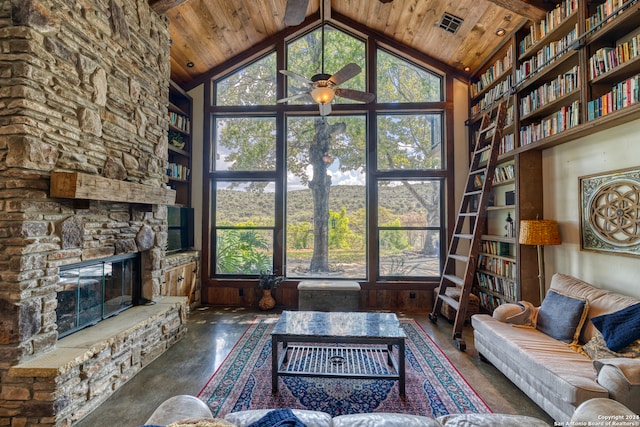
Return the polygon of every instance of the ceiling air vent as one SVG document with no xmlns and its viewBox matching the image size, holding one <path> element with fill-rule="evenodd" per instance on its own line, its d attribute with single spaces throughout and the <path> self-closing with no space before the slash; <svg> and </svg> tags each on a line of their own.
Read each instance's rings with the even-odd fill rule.
<svg viewBox="0 0 640 427">
<path fill-rule="evenodd" d="M 450 14 L 445 12 L 440 22 L 439 27 L 453 34 L 455 34 L 458 29 L 462 23 L 463 19 Z"/>
</svg>

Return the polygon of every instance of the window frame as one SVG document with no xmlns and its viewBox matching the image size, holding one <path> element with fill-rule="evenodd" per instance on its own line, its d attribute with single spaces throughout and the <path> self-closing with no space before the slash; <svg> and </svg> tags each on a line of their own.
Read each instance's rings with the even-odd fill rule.
<svg viewBox="0 0 640 427">
<path fill-rule="evenodd" d="M 331 115 L 362 113 L 367 116 L 367 226 L 367 279 L 360 283 L 374 289 L 413 289 L 417 286 L 433 286 L 439 282 L 439 278 L 378 277 L 377 214 L 371 207 L 377 205 L 377 184 L 378 180 L 401 179 L 437 179 L 441 181 L 441 228 L 440 260 L 443 265 L 450 232 L 447 224 L 452 224 L 454 212 L 449 208 L 454 203 L 453 170 L 448 166 L 453 164 L 453 76 L 452 71 L 442 64 L 406 46 L 400 45 L 378 34 L 370 34 L 367 28 L 351 28 L 335 20 L 333 26 L 365 41 L 367 69 L 372 70 L 366 77 L 368 91 L 375 91 L 376 78 L 375 73 L 377 50 L 382 50 L 425 69 L 441 77 L 441 102 L 407 103 L 335 104 Z M 401 112 L 412 113 L 432 112 L 442 114 L 442 161 L 440 170 L 407 171 L 377 171 L 375 149 L 377 126 L 376 114 Z M 240 108 L 235 106 L 219 107 L 205 101 L 205 120 L 204 133 L 211 138 L 213 115 L 232 115 L 240 112 L 244 115 L 276 114 L 276 141 L 277 159 L 275 172 L 252 172 L 246 179 L 275 179 L 276 187 L 274 267 L 278 273 L 284 265 L 284 255 L 286 175 L 284 161 L 286 153 L 284 124 L 288 114 L 301 115 L 317 115 L 317 106 L 312 104 L 279 104 L 272 106 L 255 106 Z M 211 244 L 213 218 L 209 196 L 212 180 L 240 178 L 231 171 L 213 173 L 208 165 L 210 144 L 205 143 L 204 207 L 203 242 L 203 288 L 221 286 L 234 286 L 241 287 L 249 283 L 246 277 L 222 278 L 211 274 L 215 249 Z M 264 54 L 276 51 L 278 69 L 286 69 L 286 44 L 288 40 L 286 34 L 282 38 L 256 47 L 239 58 L 219 67 L 210 74 L 211 84 L 205 84 L 205 99 L 214 100 L 214 80 L 235 71 Z M 284 97 L 287 89 L 285 76 L 277 74 L 278 99 Z M 289 32 L 289 36 L 299 36 L 303 31 Z M 308 28 L 308 32 L 318 28 L 317 24 Z"/>
</svg>

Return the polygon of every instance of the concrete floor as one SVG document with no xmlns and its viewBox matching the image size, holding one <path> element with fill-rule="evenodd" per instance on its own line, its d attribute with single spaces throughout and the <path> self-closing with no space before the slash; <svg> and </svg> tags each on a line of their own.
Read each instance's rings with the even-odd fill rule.
<svg viewBox="0 0 640 427">
<path fill-rule="evenodd" d="M 168 350 L 117 391 L 103 404 L 78 423 L 77 427 L 129 427 L 143 425 L 157 406 L 169 397 L 180 394 L 197 395 L 257 314 L 265 313 L 242 309 L 226 309 L 214 307 L 202 307 L 192 311 L 189 316 L 187 337 Z M 399 317 L 415 318 L 434 339 L 464 377 L 495 413 L 503 413 L 529 415 L 542 419 L 552 425 L 554 421 L 495 368 L 491 365 L 480 360 L 474 347 L 472 329 L 467 325 L 462 334 L 468 348 L 463 352 L 456 349 L 452 339 L 452 326 L 442 317 L 435 326 L 425 314 L 398 313 Z M 277 315 L 277 311 L 267 313 Z"/>
</svg>

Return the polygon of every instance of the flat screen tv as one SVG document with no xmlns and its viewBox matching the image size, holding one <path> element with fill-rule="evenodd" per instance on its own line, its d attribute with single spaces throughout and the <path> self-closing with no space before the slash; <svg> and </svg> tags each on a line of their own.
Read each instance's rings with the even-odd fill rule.
<svg viewBox="0 0 640 427">
<path fill-rule="evenodd" d="M 168 206 L 168 243 L 167 252 L 174 252 L 191 249 L 194 244 L 194 229 L 193 225 L 194 217 L 193 208 L 172 206 Z"/>
</svg>

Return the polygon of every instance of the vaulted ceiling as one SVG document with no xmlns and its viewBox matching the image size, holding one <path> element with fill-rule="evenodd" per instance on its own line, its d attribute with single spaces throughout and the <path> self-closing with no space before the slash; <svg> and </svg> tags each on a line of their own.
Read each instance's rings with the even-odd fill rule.
<svg viewBox="0 0 640 427">
<path fill-rule="evenodd" d="M 304 28 L 319 22 L 321 14 L 321 2 L 324 2 L 324 20 L 345 23 L 372 30 L 386 38 L 416 49 L 435 60 L 467 75 L 476 71 L 506 38 L 529 19 L 540 19 L 549 0 L 309 0 L 304 22 L 296 26 L 285 26 L 284 19 L 287 0 L 148 0 L 152 8 L 168 17 L 171 39 L 171 78 L 180 85 L 187 88 L 211 70 L 255 46 L 292 35 Z M 440 26 L 446 13 L 463 20 L 455 33 L 447 32 Z M 495 33 L 501 27 L 506 34 L 501 37 Z"/>
</svg>

